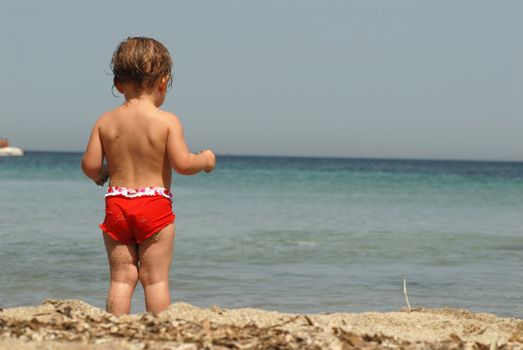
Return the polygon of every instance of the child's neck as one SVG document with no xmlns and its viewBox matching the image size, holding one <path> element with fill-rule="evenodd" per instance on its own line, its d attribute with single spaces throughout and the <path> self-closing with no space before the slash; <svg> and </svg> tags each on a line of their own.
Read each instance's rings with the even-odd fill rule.
<svg viewBox="0 0 523 350">
<path fill-rule="evenodd" d="M 121 83 L 117 85 L 118 91 L 124 95 L 126 101 L 125 104 L 134 104 L 136 103 L 141 104 L 145 103 L 147 104 L 151 104 L 159 108 L 163 103 L 165 99 L 165 89 L 160 89 L 160 85 L 156 85 L 153 87 L 148 89 L 140 88 L 136 84 L 130 83 Z"/>
<path fill-rule="evenodd" d="M 125 94 L 125 103 L 129 104 L 134 103 L 141 103 L 145 102 L 146 103 L 155 104 L 156 99 L 155 96 L 154 96 L 147 94 L 141 94 L 131 95 Z"/>
<path fill-rule="evenodd" d="M 125 104 L 129 105 L 132 104 L 148 104 L 153 105 L 159 108 L 158 97 L 153 94 L 148 93 L 141 91 L 143 92 L 135 93 L 130 93 L 126 92 L 124 93 L 125 99 Z"/>
</svg>

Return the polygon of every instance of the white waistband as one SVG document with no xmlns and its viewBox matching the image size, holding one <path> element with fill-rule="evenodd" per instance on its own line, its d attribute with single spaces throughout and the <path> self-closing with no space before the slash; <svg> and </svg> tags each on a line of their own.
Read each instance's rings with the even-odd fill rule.
<svg viewBox="0 0 523 350">
<path fill-rule="evenodd" d="M 168 190 L 162 187 L 146 187 L 137 189 L 127 188 L 127 187 L 110 186 L 107 190 L 105 197 L 116 196 L 122 196 L 128 198 L 133 198 L 145 196 L 162 196 L 172 200 L 172 193 Z"/>
</svg>

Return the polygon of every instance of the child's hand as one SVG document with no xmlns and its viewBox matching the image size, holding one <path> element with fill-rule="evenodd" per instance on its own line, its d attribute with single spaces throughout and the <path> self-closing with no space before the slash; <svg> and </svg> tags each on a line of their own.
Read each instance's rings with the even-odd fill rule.
<svg viewBox="0 0 523 350">
<path fill-rule="evenodd" d="M 100 171 L 99 178 L 94 182 L 99 186 L 103 186 L 105 183 L 109 178 L 109 172 L 107 166 L 106 167 L 105 163 Z"/>
<path fill-rule="evenodd" d="M 216 159 L 215 155 L 211 150 L 207 149 L 208 150 L 203 150 L 199 153 L 206 157 L 206 165 L 203 170 L 208 173 L 212 171 L 214 168 L 216 164 Z"/>
</svg>

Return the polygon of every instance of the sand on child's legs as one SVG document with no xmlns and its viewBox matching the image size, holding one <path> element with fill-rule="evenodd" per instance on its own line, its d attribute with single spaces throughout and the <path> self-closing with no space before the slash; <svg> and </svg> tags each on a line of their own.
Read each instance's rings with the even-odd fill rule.
<svg viewBox="0 0 523 350">
<path fill-rule="evenodd" d="M 109 262 L 110 274 L 110 285 L 108 294 L 106 307 L 107 311 L 115 315 L 127 314 L 130 312 L 132 296 L 138 281 L 138 252 L 136 244 L 124 244 L 113 239 L 106 234 L 103 234 L 104 240 Z"/>
<path fill-rule="evenodd" d="M 107 311 L 115 315 L 126 314 L 130 313 L 132 295 L 139 280 L 144 287 L 146 310 L 149 312 L 158 313 L 166 309 L 171 303 L 169 288 L 169 273 L 173 252 L 175 232 L 175 223 L 168 225 L 158 233 L 138 245 L 134 244 L 124 244 L 114 240 L 105 234 L 103 235 L 109 261 L 110 273 L 110 285 L 107 300 Z"/>
<path fill-rule="evenodd" d="M 169 272 L 173 254 L 175 231 L 175 223 L 168 225 L 155 235 L 138 245 L 139 267 L 139 279 L 144 289 L 146 309 L 149 312 L 158 313 L 166 309 L 171 303 L 169 288 Z"/>
</svg>

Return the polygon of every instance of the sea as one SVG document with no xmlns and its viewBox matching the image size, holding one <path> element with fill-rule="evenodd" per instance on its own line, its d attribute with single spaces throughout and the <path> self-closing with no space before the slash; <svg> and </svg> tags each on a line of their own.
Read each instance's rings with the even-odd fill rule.
<svg viewBox="0 0 523 350">
<path fill-rule="evenodd" d="M 218 156 L 216 171 L 190 176 L 174 175 L 173 188 L 177 230 L 170 279 L 172 300 L 204 307 L 216 305 L 226 308 L 250 307 L 297 313 L 396 311 L 405 307 L 404 282 L 411 307 L 443 308 L 447 307 L 494 313 L 501 316 L 523 318 L 523 162 L 498 162 L 272 157 Z M 0 308 L 41 304 L 45 299 L 80 299 L 104 309 L 109 277 L 106 253 L 98 224 L 103 220 L 105 188 L 98 187 L 84 176 L 80 169 L 81 153 L 27 152 L 24 157 L 0 157 Z M 139 285 L 134 296 L 132 313 L 144 312 L 143 291 Z"/>
</svg>

